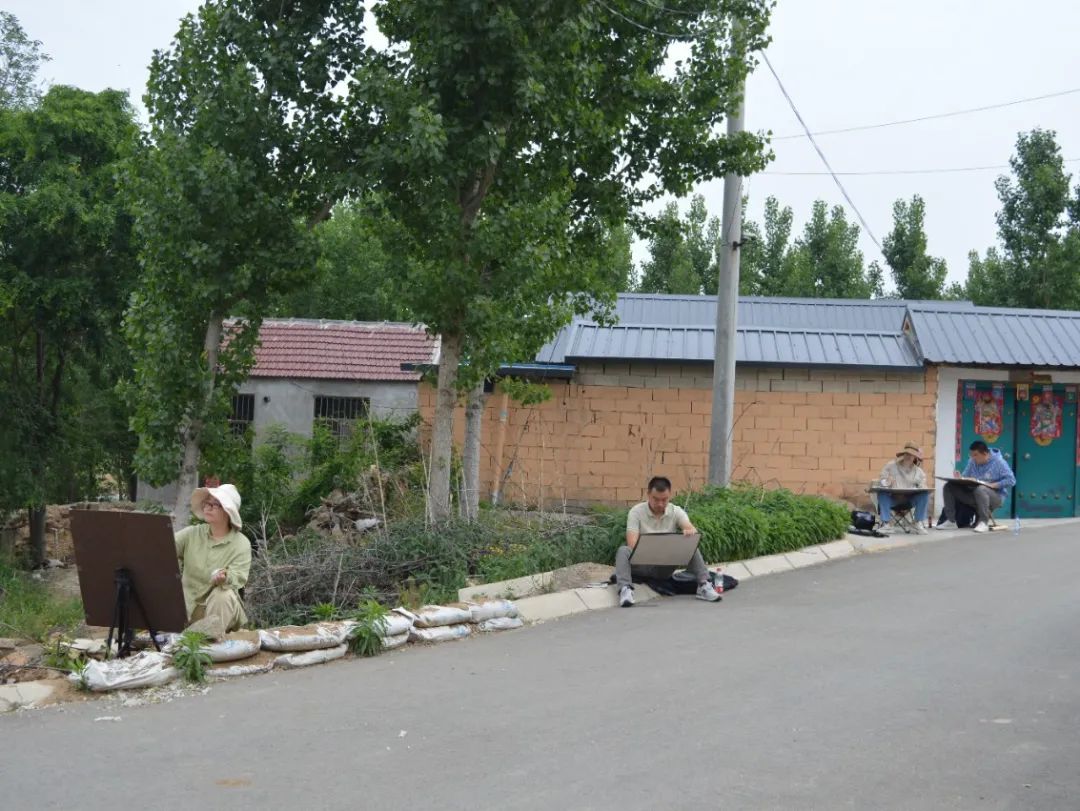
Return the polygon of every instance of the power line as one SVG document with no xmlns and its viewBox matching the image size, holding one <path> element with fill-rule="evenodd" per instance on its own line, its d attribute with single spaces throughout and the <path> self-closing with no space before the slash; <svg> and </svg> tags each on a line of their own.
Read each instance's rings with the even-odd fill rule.
<svg viewBox="0 0 1080 811">
<path fill-rule="evenodd" d="M 978 166 L 922 169 L 909 169 L 841 172 L 826 172 L 800 171 L 796 172 L 778 171 L 766 171 L 759 173 L 765 175 L 788 176 L 870 176 L 942 174 L 1002 170 L 1013 168 L 1008 164 Z M 1080 158 L 1063 159 L 1063 163 L 1071 163 L 1080 161 Z"/>
<path fill-rule="evenodd" d="M 771 64 L 766 52 L 762 51 L 761 55 L 763 60 L 774 77 L 781 91 L 817 153 L 845 199 L 858 218 L 867 234 L 883 254 L 883 249 L 880 243 L 831 166 L 787 91 L 777 73 Z"/>
<path fill-rule="evenodd" d="M 695 35 L 687 33 L 681 34 L 676 34 L 659 30 L 643 24 L 629 17 L 614 9 L 601 0 L 595 0 L 599 5 L 605 9 L 611 14 L 621 19 L 627 23 L 647 32 L 673 39 L 684 40 L 693 39 Z"/>
<path fill-rule="evenodd" d="M 1004 108 L 1017 105 L 1080 93 L 1080 87 L 1068 90 L 1036 96 L 1023 98 L 1001 103 L 922 116 L 873 124 L 826 130 L 802 134 L 798 133 L 774 137 L 773 141 L 787 140 L 803 138 L 812 135 L 830 135 L 878 129 L 958 116 Z"/>
<path fill-rule="evenodd" d="M 650 2 L 650 0 L 633 0 L 637 3 L 652 10 L 657 11 L 675 16 L 696 17 L 700 16 L 700 12 L 690 12 L 669 8 L 658 3 Z"/>
</svg>

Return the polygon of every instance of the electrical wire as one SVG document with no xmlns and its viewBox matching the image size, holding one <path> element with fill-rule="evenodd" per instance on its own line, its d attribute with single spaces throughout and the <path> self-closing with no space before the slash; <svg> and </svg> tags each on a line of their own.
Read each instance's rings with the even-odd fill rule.
<svg viewBox="0 0 1080 811">
<path fill-rule="evenodd" d="M 817 153 L 845 199 L 858 218 L 866 233 L 883 254 L 882 245 L 855 204 L 821 149 L 790 96 L 768 57 L 766 52 L 762 51 L 761 57 L 774 77 L 781 91 Z"/>
<path fill-rule="evenodd" d="M 804 172 L 766 171 L 759 173 L 764 175 L 787 176 L 825 176 L 829 175 L 844 176 L 874 176 L 942 174 L 987 171 L 999 171 L 1013 168 L 1008 164 L 926 169 L 911 169 L 837 172 L 818 172 L 808 171 Z M 1071 163 L 1080 161 L 1080 158 L 1063 159 L 1062 163 Z"/>
<path fill-rule="evenodd" d="M 693 39 L 695 35 L 687 33 L 681 34 L 676 34 L 656 29 L 638 22 L 614 9 L 601 0 L 595 0 L 596 3 L 605 9 L 611 14 L 621 19 L 627 23 L 647 32 L 677 40 L 684 40 Z"/>
<path fill-rule="evenodd" d="M 965 115 L 999 109 L 1017 105 L 1080 93 L 1080 87 L 1069 90 L 1029 97 L 1001 103 L 953 111 L 873 124 L 818 131 L 811 133 L 798 133 L 772 137 L 773 141 L 787 140 L 804 138 L 810 135 L 830 135 L 871 130 Z"/>
<path fill-rule="evenodd" d="M 650 9 L 675 16 L 696 17 L 700 16 L 700 12 L 691 12 L 674 9 L 666 7 L 658 3 L 649 2 L 649 0 L 633 0 L 639 4 Z"/>
</svg>

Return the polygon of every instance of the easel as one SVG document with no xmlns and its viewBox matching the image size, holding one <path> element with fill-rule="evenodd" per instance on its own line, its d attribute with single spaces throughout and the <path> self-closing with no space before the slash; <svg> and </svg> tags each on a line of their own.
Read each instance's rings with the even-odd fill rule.
<svg viewBox="0 0 1080 811">
<path fill-rule="evenodd" d="M 118 646 L 117 658 L 124 658 L 132 653 L 134 630 L 130 623 L 131 603 L 133 603 L 143 617 L 147 616 L 135 588 L 133 575 L 127 568 L 115 569 L 114 578 L 116 593 L 113 620 L 109 628 L 106 646 L 106 651 L 111 651 L 113 636 L 115 629 Z M 149 635 L 156 649 L 161 650 L 153 625 L 147 620 Z"/>
<path fill-rule="evenodd" d="M 158 631 L 182 631 L 188 622 L 171 523 L 166 515 L 132 512 L 73 510 L 71 514 L 72 533 L 87 624 L 108 627 L 107 650 L 111 650 L 113 638 L 117 640 L 119 658 L 132 654 L 135 628 L 146 628 L 159 651 Z"/>
</svg>

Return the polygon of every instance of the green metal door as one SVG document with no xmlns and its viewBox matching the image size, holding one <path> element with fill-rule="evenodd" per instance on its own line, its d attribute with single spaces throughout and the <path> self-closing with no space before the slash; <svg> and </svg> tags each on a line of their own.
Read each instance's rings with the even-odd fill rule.
<svg viewBox="0 0 1080 811">
<path fill-rule="evenodd" d="M 1022 384 L 1017 387 L 1016 418 L 1016 461 L 1014 468 L 1017 478 L 1015 501 L 1017 514 L 1022 517 L 1054 518 L 1074 516 L 1075 510 L 1076 470 L 1077 390 L 1075 386 L 1033 384 L 1028 386 Z"/>
<path fill-rule="evenodd" d="M 959 422 L 955 452 L 956 469 L 962 471 L 968 460 L 968 447 L 974 440 L 981 439 L 990 447 L 1000 450 L 1006 461 L 1015 469 L 1014 456 L 1015 424 L 1015 389 L 1004 382 L 960 381 L 958 395 L 960 402 L 957 410 Z M 994 514 L 998 519 L 1012 516 L 1013 490 L 1010 495 Z M 938 475 L 949 475 L 952 471 L 946 471 Z"/>
</svg>

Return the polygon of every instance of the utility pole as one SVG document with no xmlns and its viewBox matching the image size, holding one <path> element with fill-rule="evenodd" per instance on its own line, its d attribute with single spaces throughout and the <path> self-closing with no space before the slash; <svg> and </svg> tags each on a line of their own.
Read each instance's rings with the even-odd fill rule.
<svg viewBox="0 0 1080 811">
<path fill-rule="evenodd" d="M 713 372 L 713 399 L 711 423 L 708 480 L 711 485 L 725 487 L 729 485 L 732 472 L 732 435 L 734 420 L 734 406 L 736 363 L 736 328 L 739 286 L 742 204 L 742 177 L 736 174 L 729 173 L 724 177 L 722 234 L 715 334 L 715 352 Z M 739 89 L 740 97 L 735 110 L 729 112 L 727 123 L 727 136 L 732 137 L 743 130 L 745 107 L 745 80 Z"/>
</svg>

